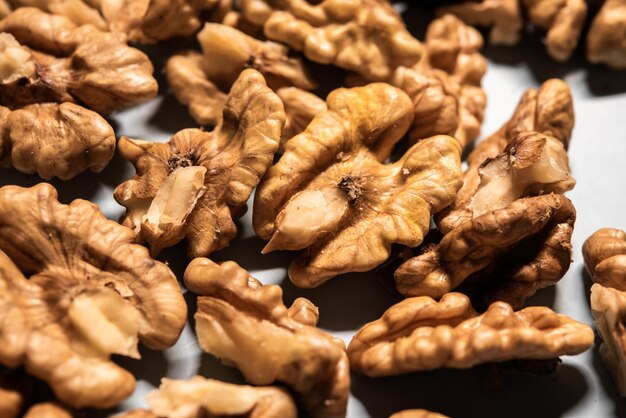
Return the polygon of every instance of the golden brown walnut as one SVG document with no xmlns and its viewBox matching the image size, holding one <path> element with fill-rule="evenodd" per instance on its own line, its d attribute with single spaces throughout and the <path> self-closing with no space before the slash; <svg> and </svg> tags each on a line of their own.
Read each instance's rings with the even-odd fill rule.
<svg viewBox="0 0 626 418">
<path fill-rule="evenodd" d="M 460 145 L 450 136 L 437 136 L 426 139 L 413 146 L 394 164 L 384 164 L 396 142 L 406 133 L 413 117 L 411 101 L 405 93 L 385 83 L 375 83 L 362 87 L 336 90 L 329 95 L 327 101 L 328 110 L 318 114 L 304 132 L 288 141 L 281 159 L 271 167 L 256 191 L 253 218 L 254 229 L 259 237 L 270 240 L 263 252 L 281 249 L 303 250 L 289 268 L 289 277 L 297 286 L 307 288 L 318 286 L 333 277 L 346 272 L 370 270 L 387 259 L 393 242 L 413 247 L 419 245 L 429 228 L 431 213 L 436 213 L 451 202 L 460 185 Z"/>
<path fill-rule="evenodd" d="M 600 347 L 600 354 L 603 361 L 611 373 L 622 396 L 626 396 L 626 250 L 626 233 L 622 230 L 610 228 L 604 228 L 597 231 L 586 240 L 583 246 L 583 253 L 586 267 L 595 283 L 591 289 L 591 308 L 595 324 L 599 331 L 603 341 Z"/>
<path fill-rule="evenodd" d="M 443 368 L 469 368 L 482 363 L 499 362 L 516 359 L 549 359 L 564 355 L 576 355 L 586 350 L 593 344 L 594 332 L 586 325 L 554 312 L 546 307 L 529 307 L 515 313 L 511 306 L 503 302 L 495 302 L 482 314 L 478 314 L 473 308 L 467 296 L 459 293 L 448 293 L 439 302 L 425 296 L 406 299 L 388 309 L 381 318 L 366 325 L 358 331 L 348 347 L 351 368 L 372 377 L 376 377 Z"/>
<path fill-rule="evenodd" d="M 422 249 L 421 254 L 403 263 L 394 275 L 396 287 L 404 296 L 429 296 L 437 299 L 455 288 L 470 294 L 477 307 L 482 308 L 497 300 L 505 301 L 516 309 L 521 307 L 525 299 L 540 289 L 555 284 L 569 269 L 572 251 L 571 238 L 576 217 L 576 210 L 568 199 L 559 195 L 573 188 L 575 183 L 571 175 L 565 146 L 568 142 L 573 124 L 572 99 L 566 84 L 556 80 L 550 80 L 543 85 L 539 91 L 527 90 L 510 121 L 497 132 L 482 142 L 470 153 L 463 186 L 457 195 L 454 204 L 437 216 L 437 226 L 444 236 L 438 244 Z M 539 131 L 526 131 L 522 129 L 535 129 Z"/>
<path fill-rule="evenodd" d="M 610 228 L 602 228 L 589 237 L 585 242 L 583 246 L 583 253 L 586 267 L 594 282 L 598 283 L 605 287 L 610 287 L 626 291 L 626 233 L 622 230 Z"/>
<path fill-rule="evenodd" d="M 187 418 L 216 417 L 267 418 L 297 418 L 296 404 L 286 390 L 278 387 L 258 387 L 229 384 L 216 380 L 204 378 L 200 376 L 195 376 L 188 380 L 178 380 L 162 379 L 159 389 L 148 394 L 146 398 L 150 411 L 133 411 L 118 418 L 149 418 L 164 417 Z"/>
<path fill-rule="evenodd" d="M 411 410 L 407 410 L 401 411 L 393 414 L 388 418 L 449 418 L 443 414 L 432 412 L 427 410 L 421 409 L 413 409 Z"/>
<path fill-rule="evenodd" d="M 187 287 L 198 295 L 198 310 L 195 315 L 197 336 L 203 350 L 238 368 L 249 382 L 256 385 L 266 385 L 276 382 L 284 383 L 294 392 L 309 414 L 316 417 L 345 417 L 350 385 L 349 368 L 344 343 L 312 325 L 317 321 L 317 310 L 309 300 L 299 298 L 289 309 L 283 304 L 281 287 L 274 285 L 263 285 L 235 263 L 230 261 L 219 265 L 205 258 L 197 258 L 191 262 L 184 275 Z M 301 315 L 304 308 L 306 315 Z"/>
<path fill-rule="evenodd" d="M 587 57 L 590 62 L 595 63 L 601 63 L 607 65 L 612 68 L 618 70 L 626 69 L 626 1 L 622 0 L 606 0 L 600 11 L 596 16 L 587 35 Z"/>
<path fill-rule="evenodd" d="M 107 30 L 107 23 L 103 18 L 98 10 L 100 0 L 8 0 L 8 6 L 13 9 L 24 7 L 36 7 L 47 12 L 65 16 L 77 25 L 90 24 L 102 30 Z M 10 12 L 0 13 L 2 17 L 7 16 Z"/>
<path fill-rule="evenodd" d="M 577 45 L 587 14 L 587 5 L 585 0 L 522 0 L 527 12 L 529 21 L 534 25 L 545 29 L 548 31 L 544 42 L 546 45 L 548 53 L 554 60 L 563 62 L 569 59 Z"/>
<path fill-rule="evenodd" d="M 13 111 L 0 105 L 0 165 L 13 167 L 22 172 L 29 174 L 36 173 L 45 180 L 56 176 L 63 180 L 69 179 L 87 170 L 100 173 L 113 157 L 115 146 L 115 136 L 113 130 L 106 120 L 96 113 L 72 103 L 46 103 L 30 105 Z"/>
<path fill-rule="evenodd" d="M 186 306 L 175 277 L 165 265 L 152 259 L 144 247 L 133 244 L 134 236 L 131 230 L 105 218 L 95 204 L 77 199 L 69 205 L 58 203 L 56 189 L 44 183 L 31 188 L 7 186 L 0 189 L 0 363 L 8 367 L 24 366 L 28 373 L 46 382 L 62 402 L 74 407 L 108 407 L 116 405 L 133 392 L 135 380 L 131 374 L 111 361 L 110 356 L 115 354 L 138 358 L 137 341 L 153 349 L 163 349 L 175 343 L 186 321 Z"/>
<path fill-rule="evenodd" d="M 483 40 L 479 32 L 468 26 L 452 15 L 446 15 L 431 22 L 427 30 L 424 52 L 420 61 L 411 68 L 399 67 L 393 73 L 390 82 L 405 91 L 413 101 L 415 115 L 410 133 L 411 140 L 415 141 L 437 134 L 453 135 L 464 147 L 479 135 L 486 102 L 486 95 L 480 87 L 481 80 L 486 70 L 486 61 L 478 51 L 482 48 Z"/>
<path fill-rule="evenodd" d="M 436 217 L 437 226 L 444 234 L 449 232 L 461 223 L 475 216 L 470 204 L 481 185 L 480 169 L 487 160 L 495 158 L 504 153 L 508 145 L 520 137 L 521 133 L 525 131 L 537 133 L 546 137 L 551 137 L 561 142 L 566 150 L 574 124 L 573 99 L 567 84 L 559 79 L 552 79 L 543 83 L 539 90 L 531 89 L 527 90 L 522 97 L 512 117 L 496 132 L 479 143 L 467 158 L 468 167 L 464 174 L 463 186 L 459 191 L 453 204 Z M 550 140 L 550 146 L 545 149 L 557 155 L 554 164 L 562 167 L 561 172 L 565 171 L 569 172 L 569 168 L 566 169 L 567 157 L 554 141 Z M 567 180 L 562 186 L 572 187 L 571 179 L 566 176 L 562 179 Z M 509 151 L 514 151 L 514 147 L 510 147 Z"/>
<path fill-rule="evenodd" d="M 226 94 L 241 72 L 247 68 L 252 68 L 260 72 L 265 78 L 269 87 L 275 90 L 287 86 L 293 86 L 307 90 L 315 89 L 315 84 L 310 77 L 301 59 L 288 56 L 288 49 L 282 45 L 273 42 L 257 40 L 234 28 L 220 24 L 207 23 L 198 35 L 198 40 L 202 49 L 202 54 L 190 51 L 172 56 L 166 64 L 166 74 L 173 92 L 181 103 L 188 106 L 192 117 L 197 123 L 215 125 L 219 122 L 226 99 Z"/>
<path fill-rule="evenodd" d="M 0 32 L 6 32 L 0 39 L 0 55 L 3 59 L 0 68 L 0 104 L 13 109 L 29 104 L 47 102 L 78 102 L 99 113 L 106 114 L 149 100 L 157 94 L 157 84 L 152 74 L 154 69 L 146 54 L 127 46 L 125 34 L 104 32 L 90 25 L 76 26 L 66 17 L 44 13 L 38 9 L 26 7 L 18 9 L 0 21 Z"/>
<path fill-rule="evenodd" d="M 491 27 L 489 37 L 490 44 L 499 45 L 513 45 L 519 42 L 520 36 L 524 23 L 519 0 L 480 0 L 478 1 L 466 1 L 459 4 L 444 6 L 438 9 L 438 14 L 453 14 L 465 22 L 471 25 L 486 26 Z"/>
<path fill-rule="evenodd" d="M 50 402 L 46 402 L 44 403 L 40 403 L 30 407 L 24 415 L 23 418 L 73 418 L 74 416 L 71 411 L 59 404 Z"/>
<path fill-rule="evenodd" d="M 232 219 L 243 214 L 248 198 L 271 163 L 280 141 L 280 134 L 285 118 L 281 101 L 267 86 L 262 75 L 254 69 L 243 71 L 233 86 L 223 112 L 223 118 L 213 132 L 187 128 L 175 134 L 168 143 L 148 142 L 121 137 L 118 147 L 121 156 L 135 165 L 137 173 L 132 179 L 118 186 L 114 194 L 116 200 L 127 209 L 123 223 L 134 231 L 139 241 L 147 241 L 154 255 L 186 238 L 190 257 L 205 256 L 228 245 L 238 232 Z"/>
<path fill-rule="evenodd" d="M 264 33 L 269 39 L 287 44 L 295 50 L 302 51 L 309 60 L 323 64 L 332 64 L 341 68 L 358 73 L 368 81 L 383 81 L 388 79 L 395 68 L 399 66 L 410 67 L 419 60 L 422 52 L 422 44 L 408 32 L 400 16 L 387 1 L 373 0 L 327 0 L 314 4 L 301 0 L 253 0 L 242 5 L 243 15 L 251 22 L 264 25 Z"/>
<path fill-rule="evenodd" d="M 279 149 L 282 152 L 287 141 L 288 140 L 304 131 L 316 115 L 327 110 L 326 102 L 314 94 L 295 87 L 285 87 L 280 89 L 276 92 L 282 101 L 285 109 L 286 120 L 281 135 L 281 143 Z"/>
<path fill-rule="evenodd" d="M 571 240 L 576 213 L 572 203 L 565 196 L 551 194 L 517 200 L 503 208 L 494 210 L 466 221 L 444 236 L 439 244 L 402 264 L 394 276 L 397 290 L 405 296 L 423 295 L 438 298 L 455 288 L 470 295 L 476 306 L 481 308 L 495 301 L 503 301 L 518 309 L 523 305 L 524 300 L 543 288 L 553 285 L 562 278 L 570 266 L 572 249 Z"/>
</svg>

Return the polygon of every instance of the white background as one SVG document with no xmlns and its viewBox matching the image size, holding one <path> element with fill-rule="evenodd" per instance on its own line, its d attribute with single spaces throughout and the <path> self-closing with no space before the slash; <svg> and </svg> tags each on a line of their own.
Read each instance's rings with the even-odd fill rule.
<svg viewBox="0 0 626 418">
<path fill-rule="evenodd" d="M 576 122 L 569 152 L 571 168 L 578 184 L 568 195 L 577 208 L 578 216 L 573 239 L 574 261 L 568 273 L 557 286 L 540 291 L 529 303 L 543 304 L 583 322 L 591 324 L 588 302 L 589 279 L 584 272 L 581 247 L 586 237 L 602 226 L 626 228 L 625 164 L 626 148 L 626 72 L 619 73 L 586 64 L 580 50 L 569 64 L 557 64 L 548 58 L 538 36 L 533 36 L 516 48 L 485 48 L 490 65 L 483 83 L 489 97 L 482 137 L 495 131 L 508 119 L 525 89 L 533 87 L 552 77 L 562 77 L 569 84 L 574 96 Z M 591 350 L 574 358 L 565 358 L 558 376 L 552 380 L 518 376 L 508 377 L 504 388 L 494 392 L 483 385 L 487 369 L 438 371 L 391 378 L 373 379 L 353 374 L 348 417 L 383 417 L 405 408 L 425 408 L 455 417 L 519 417 L 538 416 L 599 417 L 626 416 L 626 405 L 619 397 L 599 359 L 596 346 Z M 371 273 L 342 276 L 317 289 L 302 291 L 295 288 L 286 277 L 286 268 L 294 254 L 283 252 L 261 255 L 262 241 L 254 237 L 249 213 L 239 222 L 240 234 L 229 248 L 214 254 L 216 260 L 235 260 L 264 283 L 277 283 L 283 286 L 287 304 L 299 296 L 309 297 L 321 310 L 320 326 L 348 342 L 355 331 L 362 325 L 379 317 L 395 300 Z M 164 352 L 155 352 L 142 348 L 143 360 L 117 359 L 137 376 L 138 382 L 135 395 L 123 404 L 123 408 L 142 406 L 145 393 L 157 386 L 161 377 L 186 378 L 197 375 L 244 383 L 236 370 L 221 366 L 213 357 L 201 353 L 196 344 L 192 326 L 187 326 L 176 346 Z M 162 92 L 157 99 L 133 109 L 114 115 L 111 120 L 117 134 L 148 140 L 165 141 L 177 130 L 195 125 L 186 112 L 168 92 L 161 75 L 157 73 Z M 133 174 L 133 167 L 117 156 L 101 174 L 83 174 L 68 182 L 53 181 L 63 202 L 67 203 L 76 197 L 97 202 L 107 217 L 117 219 L 124 211 L 112 198 L 114 187 Z M 168 262 L 180 279 L 186 265 L 184 244 L 163 252 L 159 259 Z M 0 170 L 0 184 L 34 185 L 41 180 L 9 170 Z M 412 9 L 405 13 L 409 28 L 422 39 L 424 18 Z M 167 53 L 152 54 L 159 73 Z M 195 308 L 193 294 L 186 293 L 191 319 Z M 314 73 L 318 78 L 329 73 L 325 71 Z"/>
</svg>

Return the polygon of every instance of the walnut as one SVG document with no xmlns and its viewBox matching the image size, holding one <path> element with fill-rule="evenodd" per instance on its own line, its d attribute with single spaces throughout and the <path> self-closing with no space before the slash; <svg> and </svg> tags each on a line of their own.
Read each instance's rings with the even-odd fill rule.
<svg viewBox="0 0 626 418">
<path fill-rule="evenodd" d="M 46 180 L 56 176 L 65 181 L 89 169 L 94 172 L 100 172 L 113 157 L 115 146 L 115 136 L 113 130 L 106 120 L 97 114 L 73 103 L 47 103 L 31 105 L 14 111 L 0 105 L 0 159 L 2 165 L 15 167 L 19 171 L 30 174 L 35 173 Z"/>
<path fill-rule="evenodd" d="M 547 82 L 539 92 L 530 91 L 526 93 L 512 119 L 496 133 L 478 145 L 468 158 L 468 168 L 464 176 L 464 183 L 453 205 L 441 214 L 437 224 L 444 236 L 438 244 L 425 249 L 417 256 L 403 263 L 394 275 L 397 290 L 405 296 L 423 295 L 438 298 L 456 288 L 471 295 L 475 304 L 480 308 L 496 300 L 502 300 L 517 308 L 521 307 L 525 299 L 540 289 L 555 284 L 567 271 L 571 262 L 571 238 L 577 211 L 568 199 L 559 195 L 573 188 L 575 183 L 570 173 L 567 154 L 564 145 L 569 137 L 573 119 L 571 97 L 566 85 L 561 82 Z M 518 131 L 524 128 L 533 128 L 556 134 L 560 139 L 535 131 Z M 499 155 L 493 155 L 501 146 L 505 147 Z"/>
<path fill-rule="evenodd" d="M 19 388 L 13 387 L 11 380 L 7 379 L 7 376 L 3 375 L 0 380 L 0 415 L 4 418 L 17 418 L 24 405 L 24 396 L 22 392 Z"/>
<path fill-rule="evenodd" d="M 525 131 L 537 133 L 546 137 L 546 145 L 544 149 L 550 152 L 550 160 L 555 157 L 554 164 L 561 167 L 557 171 L 564 181 L 561 185 L 561 192 L 572 187 L 571 180 L 568 176 L 567 157 L 559 146 L 550 137 L 561 142 L 566 150 L 574 124 L 573 99 L 566 83 L 558 79 L 552 79 L 543 83 L 539 90 L 531 89 L 527 90 L 522 97 L 511 119 L 496 132 L 478 144 L 467 158 L 468 167 L 464 174 L 464 182 L 456 197 L 455 202 L 436 218 L 437 226 L 444 234 L 453 230 L 456 226 L 472 217 L 474 213 L 469 206 L 481 184 L 481 176 L 479 172 L 485 161 L 495 158 L 504 153 L 508 145 L 520 137 L 521 133 Z M 515 147 L 510 147 L 509 151 L 514 151 Z"/>
<path fill-rule="evenodd" d="M 288 141 L 281 159 L 271 167 L 256 191 L 253 216 L 254 229 L 259 237 L 270 240 L 263 252 L 281 249 L 304 250 L 290 266 L 289 277 L 297 286 L 307 288 L 318 286 L 336 275 L 352 271 L 367 271 L 382 263 L 389 255 L 391 244 L 398 243 L 410 246 L 419 246 L 430 225 L 430 215 L 449 205 L 460 185 L 460 145 L 450 136 L 438 136 L 423 140 L 409 149 L 400 160 L 392 164 L 384 164 L 394 145 L 407 131 L 412 119 L 412 106 L 409 98 L 402 91 L 384 83 L 374 83 L 364 87 L 336 90 L 329 95 L 327 101 L 328 110 L 318 114 L 304 132 Z"/>
<path fill-rule="evenodd" d="M 349 345 L 348 352 L 352 369 L 372 377 L 376 377 L 443 368 L 469 368 L 486 362 L 500 362 L 516 359 L 549 359 L 563 355 L 576 355 L 590 348 L 594 339 L 593 331 L 586 325 L 557 313 L 546 307 L 529 307 L 515 313 L 508 303 L 498 302 L 491 304 L 485 313 L 479 314 L 474 310 L 467 296 L 459 293 L 448 293 L 438 302 L 426 296 L 408 298 L 389 308 L 380 319 L 365 325 L 357 333 Z"/>
<path fill-rule="evenodd" d="M 112 354 L 138 358 L 137 340 L 154 349 L 163 349 L 175 343 L 186 322 L 186 306 L 175 277 L 165 265 L 150 258 L 145 248 L 132 243 L 134 236 L 131 230 L 105 218 L 94 204 L 79 199 L 66 206 L 58 202 L 56 190 L 50 185 L 43 183 L 28 189 L 8 185 L 0 189 L 0 363 L 8 367 L 24 366 L 28 373 L 46 382 L 62 402 L 74 407 L 108 407 L 116 405 L 131 394 L 134 388 L 134 376 L 109 360 Z"/>
<path fill-rule="evenodd" d="M 597 231 L 585 241 L 583 248 L 583 253 L 587 269 L 595 282 L 603 286 L 622 290 L 626 290 L 626 232 L 616 229 L 608 228 L 604 228 Z"/>
<path fill-rule="evenodd" d="M 204 258 L 196 258 L 188 267 L 184 275 L 186 287 L 199 295 L 196 318 L 196 331 L 201 348 L 221 359 L 225 363 L 235 365 L 249 382 L 256 385 L 265 385 L 280 381 L 291 388 L 311 415 L 318 417 L 345 417 L 350 385 L 349 369 L 344 343 L 313 326 L 317 321 L 317 310 L 308 300 L 300 298 L 289 309 L 283 304 L 281 287 L 274 285 L 263 285 L 234 262 L 226 262 L 220 265 Z"/>
<path fill-rule="evenodd" d="M 623 0 L 606 0 L 601 9 L 594 19 L 590 29 L 587 35 L 587 57 L 590 62 L 595 63 L 603 63 L 616 70 L 626 69 L 626 2 Z"/>
<path fill-rule="evenodd" d="M 242 13 L 247 20 L 256 24 L 264 24 L 264 33 L 269 39 L 287 44 L 292 48 L 303 53 L 309 60 L 323 64 L 332 64 L 344 69 L 358 73 L 369 81 L 386 81 L 397 66 L 410 67 L 420 59 L 422 46 L 407 30 L 401 18 L 388 2 L 377 0 L 325 0 L 316 4 L 298 0 L 253 0 L 242 2 Z"/>
<path fill-rule="evenodd" d="M 121 138 L 118 147 L 120 155 L 135 165 L 137 173 L 132 179 L 118 186 L 114 194 L 116 200 L 127 209 L 123 222 L 137 234 L 139 241 L 147 241 L 154 255 L 187 237 L 189 257 L 205 256 L 228 245 L 237 233 L 233 218 L 243 214 L 249 196 L 271 163 L 279 144 L 281 130 L 285 117 L 281 101 L 266 85 L 262 75 L 255 70 L 249 69 L 243 72 L 233 86 L 223 112 L 223 119 L 213 132 L 187 128 L 175 134 L 168 143 L 150 142 Z"/>
<path fill-rule="evenodd" d="M 388 418 L 449 418 L 442 414 L 437 413 L 422 409 L 414 409 L 412 410 L 406 410 L 395 413 Z"/>
<path fill-rule="evenodd" d="M 547 35 L 544 41 L 546 45 L 548 53 L 554 60 L 563 62 L 569 59 L 577 45 L 587 14 L 587 6 L 585 0 L 522 0 L 527 10 L 528 20 L 536 26 L 548 30 Z"/>
<path fill-rule="evenodd" d="M 479 32 L 468 26 L 451 14 L 432 21 L 427 30 L 424 52 L 420 61 L 411 68 L 398 67 L 392 75 L 390 83 L 404 90 L 413 99 L 415 115 L 409 137 L 414 142 L 432 135 L 443 134 L 454 136 L 464 147 L 479 135 L 486 102 L 486 95 L 480 87 L 480 82 L 486 70 L 486 60 L 478 52 L 482 47 L 482 37 Z"/>
<path fill-rule="evenodd" d="M 326 102 L 317 96 L 304 90 L 294 87 L 287 87 L 279 89 L 276 93 L 282 101 L 285 109 L 286 120 L 281 135 L 281 143 L 279 149 L 282 153 L 287 140 L 303 132 L 317 114 L 327 110 Z"/>
<path fill-rule="evenodd" d="M 452 14 L 471 25 L 490 26 L 489 41 L 495 45 L 513 45 L 518 43 L 520 39 L 520 33 L 524 25 L 524 22 L 519 0 L 480 0 L 478 1 L 466 1 L 459 4 L 455 4 L 441 7 L 438 11 L 439 14 Z"/>
<path fill-rule="evenodd" d="M 23 418 L 73 418 L 74 416 L 72 412 L 63 406 L 56 403 L 48 402 L 37 404 L 29 408 L 27 412 L 24 414 Z"/>
<path fill-rule="evenodd" d="M 621 395 L 626 397 L 626 233 L 620 229 L 604 228 L 597 231 L 586 240 L 583 246 L 583 253 L 586 267 L 595 283 L 591 289 L 591 308 L 595 324 L 599 331 L 603 341 L 600 347 L 600 354 L 603 361 L 613 376 Z"/>
<path fill-rule="evenodd" d="M 260 41 L 226 25 L 207 23 L 198 35 L 198 40 L 203 50 L 202 54 L 191 51 L 171 57 L 166 64 L 166 74 L 173 91 L 179 101 L 189 107 L 191 115 L 197 123 L 215 125 L 219 122 L 226 97 L 225 92 L 229 90 L 241 72 L 247 68 L 253 68 L 260 72 L 266 79 L 269 87 L 275 90 L 286 86 L 293 86 L 307 90 L 312 90 L 315 86 L 301 60 L 288 56 L 288 49 L 282 45 L 267 41 Z"/>
<path fill-rule="evenodd" d="M 479 308 L 498 300 L 505 301 L 517 309 L 521 307 L 525 299 L 533 295 L 537 290 L 553 285 L 561 279 L 570 267 L 572 250 L 571 241 L 576 214 L 573 204 L 564 196 L 551 194 L 517 200 L 503 208 L 494 210 L 466 221 L 444 236 L 437 246 L 403 263 L 395 274 L 395 281 L 398 291 L 405 296 L 425 295 L 437 298 L 460 286 L 460 290 L 470 295 Z"/>
<path fill-rule="evenodd" d="M 172 417 L 183 418 L 220 417 L 265 418 L 297 418 L 296 404 L 286 390 L 278 387 L 258 387 L 230 384 L 211 379 L 207 379 L 200 376 L 195 376 L 188 380 L 172 380 L 164 378 L 159 389 L 148 394 L 146 398 L 150 411 L 134 411 L 126 414 L 119 418 L 141 418 Z"/>
<path fill-rule="evenodd" d="M 48 14 L 36 9 L 27 7 L 18 9 L 0 21 L 0 31 L 13 35 L 17 45 L 4 36 L 0 41 L 0 53 L 10 57 L 0 67 L 0 104 L 12 109 L 30 104 L 46 102 L 78 102 L 95 111 L 106 114 L 152 99 L 157 93 L 157 84 L 152 75 L 154 69 L 147 56 L 138 50 L 127 46 L 124 34 L 103 32 L 91 25 L 76 26 L 66 17 Z"/>
<path fill-rule="evenodd" d="M 13 10 L 22 7 L 36 7 L 44 11 L 55 14 L 64 16 L 68 18 L 77 25 L 90 24 L 102 30 L 107 30 L 108 24 L 101 15 L 98 9 L 99 0 L 8 0 L 8 4 Z M 8 9 L 5 13 L 0 13 L 1 16 L 4 17 L 11 13 Z"/>
</svg>

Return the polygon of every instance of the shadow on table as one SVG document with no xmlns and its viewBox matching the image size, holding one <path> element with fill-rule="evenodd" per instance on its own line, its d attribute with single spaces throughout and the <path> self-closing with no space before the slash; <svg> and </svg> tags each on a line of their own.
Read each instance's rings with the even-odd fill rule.
<svg viewBox="0 0 626 418">
<path fill-rule="evenodd" d="M 442 370 L 385 378 L 372 379 L 352 373 L 352 393 L 364 406 L 371 417 L 385 417 L 404 409 L 422 408 L 454 417 L 493 417 L 524 418 L 536 416 L 538 408 L 542 408 L 542 416 L 558 417 L 563 415 L 577 404 L 588 390 L 588 384 L 583 374 L 575 367 L 568 365 L 562 365 L 556 378 L 548 380 L 526 376 L 509 376 L 506 380 L 506 388 L 497 392 L 486 390 L 481 383 L 484 379 L 485 368 L 478 368 L 467 370 Z M 451 386 L 464 390 L 451 392 Z"/>
</svg>

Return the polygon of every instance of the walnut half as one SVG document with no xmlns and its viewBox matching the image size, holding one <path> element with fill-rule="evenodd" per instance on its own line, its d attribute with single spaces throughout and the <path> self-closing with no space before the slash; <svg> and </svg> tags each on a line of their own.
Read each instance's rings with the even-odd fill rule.
<svg viewBox="0 0 626 418">
<path fill-rule="evenodd" d="M 131 374 L 111 361 L 110 356 L 115 354 L 138 358 L 137 345 L 139 341 L 152 349 L 164 349 L 175 343 L 186 322 L 186 306 L 175 276 L 165 265 L 150 258 L 146 248 L 132 243 L 135 237 L 131 230 L 105 218 L 94 203 L 77 199 L 69 205 L 58 203 L 56 190 L 50 185 L 43 183 L 29 189 L 13 186 L 0 188 L 0 363 L 8 367 L 24 366 L 28 373 L 48 383 L 58 398 L 72 407 L 109 407 L 118 404 L 132 393 L 136 381 Z"/>
<path fill-rule="evenodd" d="M 269 241 L 263 251 L 286 250 L 303 250 L 289 268 L 289 277 L 297 286 L 307 288 L 319 286 L 333 277 L 346 272 L 370 270 L 387 260 L 393 243 L 418 246 L 429 228 L 431 215 L 449 204 L 460 186 L 460 145 L 454 138 L 442 135 L 425 139 L 414 145 L 397 162 L 384 164 L 394 145 L 407 131 L 413 116 L 411 101 L 404 92 L 385 83 L 373 83 L 363 87 L 335 90 L 327 97 L 327 110 L 318 114 L 304 131 L 287 142 L 282 157 L 267 173 L 257 189 L 254 202 L 253 225 L 258 236 Z"/>
<path fill-rule="evenodd" d="M 583 246 L 583 253 L 586 267 L 595 283 L 591 289 L 591 308 L 595 324 L 599 331 L 603 341 L 600 347 L 600 354 L 604 363 L 611 373 L 622 396 L 626 396 L 626 233 L 620 229 L 604 228 L 597 231 L 586 240 Z"/>
<path fill-rule="evenodd" d="M 362 327 L 350 343 L 348 349 L 351 368 L 372 377 L 376 377 L 441 368 L 468 368 L 482 363 L 499 362 L 515 359 L 548 359 L 564 355 L 579 354 L 593 345 L 594 333 L 588 326 L 556 313 L 546 307 L 529 307 L 515 313 L 510 305 L 503 302 L 495 302 L 482 314 L 478 314 L 472 307 L 468 297 L 459 293 L 447 293 L 439 302 L 425 296 L 406 299 L 388 309 L 381 318 Z"/>
<path fill-rule="evenodd" d="M 191 257 L 205 256 L 228 245 L 237 232 L 233 219 L 243 214 L 248 198 L 269 166 L 279 145 L 281 129 L 285 118 L 282 102 L 266 85 L 263 76 L 254 69 L 243 71 L 233 86 L 223 111 L 223 117 L 219 125 L 211 132 L 198 129 L 187 129 L 176 133 L 168 143 L 149 142 L 122 138 L 118 147 L 120 155 L 135 165 L 137 173 L 132 179 L 118 186 L 114 193 L 115 199 L 127 209 L 123 224 L 133 229 L 140 241 L 147 241 L 153 254 L 158 254 L 162 249 L 173 245 L 185 238 L 188 238 L 188 251 Z"/>
<path fill-rule="evenodd" d="M 274 285 L 263 285 L 234 262 L 226 262 L 220 265 L 204 258 L 198 258 L 192 261 L 185 272 L 185 283 L 190 290 L 198 294 L 198 310 L 195 315 L 197 336 L 203 350 L 238 368 L 248 381 L 256 385 L 266 385 L 275 382 L 285 383 L 293 391 L 309 413 L 316 417 L 345 417 L 350 385 L 349 369 L 344 343 L 315 327 L 317 320 L 317 310 L 309 300 L 299 298 L 289 309 L 283 304 L 281 287 Z"/>
<path fill-rule="evenodd" d="M 0 105 L 0 165 L 13 167 L 22 172 L 30 174 L 35 173 L 46 180 L 55 177 L 67 180 L 87 170 L 98 172 L 104 169 L 113 156 L 115 147 L 115 134 L 106 120 L 96 113 L 72 103 L 47 103 L 29 105 L 13 111 Z"/>
</svg>

